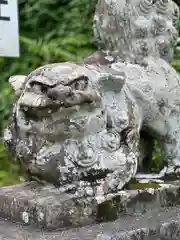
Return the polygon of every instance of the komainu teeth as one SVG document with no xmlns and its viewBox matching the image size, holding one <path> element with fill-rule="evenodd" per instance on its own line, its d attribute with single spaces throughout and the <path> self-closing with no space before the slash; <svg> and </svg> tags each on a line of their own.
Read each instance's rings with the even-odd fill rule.
<svg viewBox="0 0 180 240">
<path fill-rule="evenodd" d="M 158 13 L 162 14 L 166 14 L 167 13 L 168 5 L 168 0 L 158 0 L 156 3 L 156 8 Z"/>
<path fill-rule="evenodd" d="M 142 0 L 139 4 L 139 10 L 141 14 L 139 15 L 145 15 L 149 14 L 150 11 L 153 5 L 153 0 Z"/>
</svg>

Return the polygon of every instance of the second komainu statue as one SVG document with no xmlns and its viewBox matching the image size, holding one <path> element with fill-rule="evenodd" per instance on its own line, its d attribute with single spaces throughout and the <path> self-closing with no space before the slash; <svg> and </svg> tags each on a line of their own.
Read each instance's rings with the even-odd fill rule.
<svg viewBox="0 0 180 240">
<path fill-rule="evenodd" d="M 94 32 L 100 46 L 100 50 L 78 63 L 71 62 L 51 64 L 38 68 L 27 76 L 12 76 L 9 81 L 17 96 L 9 123 L 5 130 L 4 139 L 6 147 L 19 162 L 22 168 L 26 170 L 30 175 L 54 184 L 66 192 L 70 192 L 80 196 L 112 193 L 121 190 L 136 174 L 143 161 L 142 151 L 147 151 L 141 146 L 140 135 L 144 130 L 154 139 L 158 139 L 165 161 L 169 162 L 166 171 L 170 170 L 174 171 L 180 164 L 180 76 L 168 63 L 173 56 L 173 50 L 177 37 L 177 32 L 174 26 L 179 14 L 178 8 L 173 2 L 166 0 L 99 0 L 95 13 L 94 24 Z"/>
</svg>

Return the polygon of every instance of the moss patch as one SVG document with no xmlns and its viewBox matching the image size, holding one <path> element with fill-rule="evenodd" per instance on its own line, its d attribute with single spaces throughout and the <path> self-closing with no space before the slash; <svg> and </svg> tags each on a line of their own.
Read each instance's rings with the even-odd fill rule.
<svg viewBox="0 0 180 240">
<path fill-rule="evenodd" d="M 141 183 L 136 180 L 134 180 L 130 181 L 126 186 L 125 189 L 131 190 L 140 189 L 144 189 L 151 188 L 156 189 L 160 188 L 160 187 L 159 183 L 151 181 L 150 181 L 146 183 Z"/>
</svg>

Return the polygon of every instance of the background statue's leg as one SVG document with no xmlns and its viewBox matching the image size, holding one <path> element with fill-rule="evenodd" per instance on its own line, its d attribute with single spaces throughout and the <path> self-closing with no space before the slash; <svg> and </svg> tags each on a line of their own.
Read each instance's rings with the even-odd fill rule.
<svg viewBox="0 0 180 240">
<path fill-rule="evenodd" d="M 178 174 L 179 176 L 180 170 L 180 141 L 178 135 L 177 137 L 173 136 L 172 138 L 168 138 L 164 139 L 160 142 L 160 145 L 162 150 L 164 161 L 167 162 L 168 167 L 167 165 L 166 175 Z"/>
</svg>

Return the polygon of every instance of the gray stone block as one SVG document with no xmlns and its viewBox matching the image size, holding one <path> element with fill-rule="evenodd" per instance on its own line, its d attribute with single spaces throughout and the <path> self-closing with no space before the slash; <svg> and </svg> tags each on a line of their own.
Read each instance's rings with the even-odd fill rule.
<svg viewBox="0 0 180 240">
<path fill-rule="evenodd" d="M 48 231 L 20 225 L 20 224 L 9 222 L 11 221 L 0 220 L 0 239 L 5 240 L 123 240 L 179 240 L 180 228 L 180 211 L 178 207 L 172 208 L 162 208 L 150 211 L 138 217 L 136 216 L 125 216 L 122 218 L 118 218 L 116 221 L 99 224 L 95 224 L 82 227 L 78 228 L 74 228 L 66 230 L 60 231 Z"/>
<path fill-rule="evenodd" d="M 60 228 L 68 226 L 68 227 L 91 223 L 94 219 L 93 213 L 96 206 L 92 199 L 78 199 L 70 195 L 59 192 L 56 188 L 52 187 L 43 187 L 38 185 L 38 184 L 34 182 L 29 184 L 23 184 L 0 188 L 0 216 L 4 218 L 8 218 L 17 222 L 21 222 L 27 225 L 34 225 L 38 227 L 49 228 L 53 229 Z"/>
<path fill-rule="evenodd" d="M 105 196 L 85 197 L 78 198 L 70 194 L 65 194 L 51 185 L 47 186 L 40 185 L 35 182 L 32 182 L 27 184 L 22 184 L 0 188 L 0 217 L 9 219 L 13 221 L 50 230 L 55 229 L 61 229 L 75 227 L 89 224 L 117 219 L 118 217 L 132 214 L 140 215 L 153 209 L 158 209 L 165 206 L 173 206 L 179 204 L 179 193 L 180 189 L 178 183 L 170 184 L 164 184 L 155 189 L 150 188 L 148 189 L 131 190 L 121 191 L 115 194 L 109 194 Z"/>
</svg>

